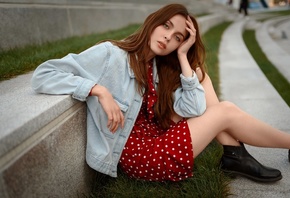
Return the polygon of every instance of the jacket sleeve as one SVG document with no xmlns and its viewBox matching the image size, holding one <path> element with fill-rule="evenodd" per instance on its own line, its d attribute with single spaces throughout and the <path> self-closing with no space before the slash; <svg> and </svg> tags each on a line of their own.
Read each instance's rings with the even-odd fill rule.
<svg viewBox="0 0 290 198">
<path fill-rule="evenodd" d="M 110 56 L 110 52 L 107 46 L 103 43 L 92 47 L 86 50 L 79 54 L 70 54 L 60 59 L 55 59 L 49 60 L 43 63 L 34 71 L 31 82 L 32 83 L 32 87 L 37 93 L 54 94 L 68 94 L 72 95 L 72 97 L 81 101 L 85 101 L 91 89 L 98 81 L 101 77 L 107 66 L 108 58 Z"/>
<path fill-rule="evenodd" d="M 181 87 L 178 88 L 174 93 L 174 111 L 179 115 L 186 118 L 199 116 L 203 114 L 205 112 L 206 108 L 206 103 L 205 94 L 204 90 L 197 77 L 195 73 L 192 77 L 185 77 L 181 74 L 180 76 L 181 80 Z"/>
</svg>

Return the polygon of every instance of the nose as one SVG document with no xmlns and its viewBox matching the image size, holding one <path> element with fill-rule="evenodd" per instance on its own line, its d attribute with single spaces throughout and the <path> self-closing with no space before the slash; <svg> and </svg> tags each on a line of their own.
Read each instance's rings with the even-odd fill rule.
<svg viewBox="0 0 290 198">
<path fill-rule="evenodd" d="M 169 41 L 171 39 L 172 35 L 170 34 L 168 34 L 164 36 L 165 40 Z"/>
</svg>

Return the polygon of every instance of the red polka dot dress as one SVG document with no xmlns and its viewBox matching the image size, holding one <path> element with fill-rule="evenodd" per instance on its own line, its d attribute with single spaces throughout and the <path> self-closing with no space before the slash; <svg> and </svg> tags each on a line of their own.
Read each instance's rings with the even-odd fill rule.
<svg viewBox="0 0 290 198">
<path fill-rule="evenodd" d="M 194 158 L 193 160 L 193 151 L 191 143 L 191 139 L 187 122 L 185 118 L 177 123 L 172 122 L 172 123 L 169 129 L 164 129 L 159 126 L 154 117 L 154 112 L 153 107 L 157 99 L 156 91 L 155 91 L 153 83 L 153 68 L 151 64 L 149 67 L 149 92 L 144 97 L 141 109 L 134 126 L 122 153 L 119 164 L 122 170 L 130 177 L 138 179 L 153 181 L 164 181 L 168 180 L 175 181 L 179 181 L 192 176 Z"/>
</svg>

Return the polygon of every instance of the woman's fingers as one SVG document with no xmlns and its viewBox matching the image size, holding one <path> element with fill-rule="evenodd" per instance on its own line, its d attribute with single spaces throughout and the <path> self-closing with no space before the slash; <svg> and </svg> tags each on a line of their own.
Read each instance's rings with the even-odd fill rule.
<svg viewBox="0 0 290 198">
<path fill-rule="evenodd" d="M 195 42 L 196 30 L 192 21 L 190 17 L 188 15 L 186 22 L 188 26 L 187 28 L 186 26 L 186 30 L 189 32 L 190 36 L 189 39 L 190 39 L 194 40 L 192 41 Z"/>
<path fill-rule="evenodd" d="M 118 128 L 121 124 L 122 129 L 124 126 L 124 116 L 119 106 L 112 96 L 110 92 L 104 87 L 100 85 L 97 85 L 93 87 L 94 95 L 98 96 L 99 101 L 102 106 L 104 110 L 107 115 L 108 119 L 107 126 L 110 131 L 114 133 Z"/>
<path fill-rule="evenodd" d="M 120 125 L 123 129 L 124 125 L 124 117 L 122 112 L 119 107 L 116 107 L 115 109 L 114 107 L 111 113 L 108 113 L 108 120 L 107 127 L 108 127 L 110 131 L 114 133 L 118 128 Z"/>
<path fill-rule="evenodd" d="M 114 116 L 113 124 L 112 125 L 111 130 L 113 133 L 116 132 L 116 131 L 121 123 L 120 113 L 116 113 L 118 114 Z"/>
</svg>

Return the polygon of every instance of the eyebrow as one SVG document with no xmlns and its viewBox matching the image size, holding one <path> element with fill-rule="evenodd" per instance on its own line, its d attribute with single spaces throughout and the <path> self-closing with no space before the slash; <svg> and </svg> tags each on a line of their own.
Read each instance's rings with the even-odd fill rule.
<svg viewBox="0 0 290 198">
<path fill-rule="evenodd" d="M 174 26 L 174 25 L 171 20 L 168 20 L 168 21 L 173 28 Z M 179 32 L 178 33 L 182 35 L 184 39 L 186 36 L 182 34 L 184 33 Z"/>
</svg>

